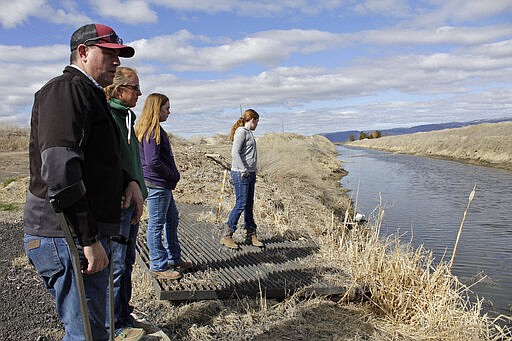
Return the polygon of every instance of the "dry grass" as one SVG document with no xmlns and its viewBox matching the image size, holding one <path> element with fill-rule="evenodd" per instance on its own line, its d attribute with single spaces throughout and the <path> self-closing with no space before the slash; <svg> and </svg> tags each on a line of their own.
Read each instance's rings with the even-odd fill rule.
<svg viewBox="0 0 512 341">
<path fill-rule="evenodd" d="M 377 149 L 394 152 L 428 156 L 448 158 L 508 169 L 512 169 L 512 122 L 504 122 L 500 123 L 488 123 L 458 128 L 427 132 L 385 137 L 377 139 L 367 139 L 348 143 L 348 145 Z"/>
<path fill-rule="evenodd" d="M 28 270 L 29 268 L 30 270 L 31 265 L 30 265 L 28 257 L 26 255 L 22 255 L 12 260 L 11 265 L 13 267 L 23 268 Z"/>
<path fill-rule="evenodd" d="M 17 151 L 28 150 L 29 136 L 30 131 L 29 128 L 22 128 L 5 125 L 0 125 L 0 151 Z"/>
<path fill-rule="evenodd" d="M 1 219 L 13 223 L 22 221 L 23 213 L 23 209 L 25 202 L 26 192 L 28 185 L 29 177 L 23 177 L 15 179 L 11 178 L 0 185 L 0 205 Z"/>
<path fill-rule="evenodd" d="M 336 211 L 336 216 L 341 216 L 349 204 L 348 198 L 342 195 L 341 187 L 332 187 L 334 181 L 339 180 L 341 167 L 340 161 L 336 157 L 335 146 L 322 136 L 307 137 L 288 134 L 270 134 L 264 136 L 258 141 L 259 159 L 259 176 L 255 212 L 259 219 L 272 224 L 272 230 L 286 236 L 299 236 L 316 230 L 316 235 L 321 234 L 324 226 L 331 223 L 331 213 Z"/>
<path fill-rule="evenodd" d="M 339 251 L 339 259 L 349 271 L 354 281 L 358 283 L 364 283 L 368 288 L 371 295 L 370 301 L 378 314 L 382 316 L 386 331 L 391 339 L 402 338 L 441 340 L 494 340 L 502 336 L 497 327 L 488 317 L 480 315 L 481 305 L 479 301 L 471 303 L 468 295 L 468 288 L 462 284 L 451 273 L 445 263 L 434 264 L 432 254 L 421 247 L 414 249 L 408 244 L 404 244 L 395 236 L 383 240 L 371 231 L 367 231 L 365 227 L 357 227 L 351 231 L 348 236 L 338 243 Z"/>
<path fill-rule="evenodd" d="M 477 297 L 476 301 L 470 299 L 470 288 L 463 284 L 451 272 L 447 262 L 434 263 L 432 253 L 422 247 L 413 248 L 410 242 L 402 242 L 399 236 L 392 235 L 383 240 L 380 236 L 380 228 L 384 210 L 380 207 L 374 219 L 365 225 L 351 224 L 353 228 L 348 230 L 341 226 L 341 231 L 335 227 L 331 233 L 327 234 L 327 238 L 330 242 L 325 248 L 328 252 L 328 257 L 334 260 L 349 273 L 352 281 L 367 288 L 370 303 L 374 311 L 381 319 L 376 328 L 383 332 L 385 339 L 394 340 L 398 339 L 429 340 L 512 340 L 512 331 L 510 327 L 511 316 L 501 316 L 494 318 L 482 314 L 482 303 Z"/>
</svg>

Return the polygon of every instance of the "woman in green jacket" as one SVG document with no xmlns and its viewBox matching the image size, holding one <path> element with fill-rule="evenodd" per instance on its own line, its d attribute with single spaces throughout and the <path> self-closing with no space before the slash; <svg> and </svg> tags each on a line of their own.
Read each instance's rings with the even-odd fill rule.
<svg viewBox="0 0 512 341">
<path fill-rule="evenodd" d="M 132 293 L 131 276 L 136 254 L 135 246 L 140 223 L 134 216 L 134 207 L 121 210 L 120 232 L 118 236 L 114 238 L 113 247 L 114 280 L 114 307 L 115 335 L 121 339 L 138 340 L 144 336 L 144 330 L 140 328 L 133 328 L 133 319 L 131 315 L 133 308 L 129 303 Z M 135 108 L 138 98 L 141 94 L 138 76 L 134 69 L 126 67 L 117 67 L 113 82 L 110 86 L 106 87 L 105 91 L 112 115 L 118 127 L 120 133 L 121 161 L 122 169 L 138 182 L 143 200 L 147 199 L 147 191 L 144 181 L 137 140 L 134 134 L 133 126 L 136 116 L 130 108 Z"/>
</svg>

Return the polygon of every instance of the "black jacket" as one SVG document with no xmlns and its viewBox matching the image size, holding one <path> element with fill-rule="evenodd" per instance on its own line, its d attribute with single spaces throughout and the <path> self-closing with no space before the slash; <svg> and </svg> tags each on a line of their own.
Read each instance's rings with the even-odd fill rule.
<svg viewBox="0 0 512 341">
<path fill-rule="evenodd" d="M 86 189 L 86 195 L 65 204 L 65 214 L 71 222 L 81 244 L 89 245 L 99 238 L 118 234 L 122 191 L 128 179 L 121 170 L 119 137 L 118 130 L 112 117 L 103 90 L 92 82 L 84 73 L 72 66 L 67 66 L 62 75 L 51 80 L 36 93 L 32 112 L 29 150 L 30 166 L 30 181 L 24 214 L 24 231 L 28 234 L 45 237 L 64 237 L 53 208 L 49 201 L 49 197 L 76 183 L 83 182 Z"/>
</svg>

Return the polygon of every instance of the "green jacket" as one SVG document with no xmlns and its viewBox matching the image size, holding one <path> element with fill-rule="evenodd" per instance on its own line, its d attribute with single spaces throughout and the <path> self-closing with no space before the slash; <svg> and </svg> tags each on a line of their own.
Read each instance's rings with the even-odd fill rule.
<svg viewBox="0 0 512 341">
<path fill-rule="evenodd" d="M 136 118 L 135 114 L 129 108 L 124 106 L 119 99 L 113 98 L 109 100 L 109 104 L 112 115 L 118 127 L 120 134 L 121 166 L 123 170 L 127 172 L 130 176 L 138 181 L 142 194 L 143 198 L 146 199 L 148 195 L 147 189 L 145 185 L 139 151 L 139 144 L 134 132 L 134 122 Z"/>
</svg>

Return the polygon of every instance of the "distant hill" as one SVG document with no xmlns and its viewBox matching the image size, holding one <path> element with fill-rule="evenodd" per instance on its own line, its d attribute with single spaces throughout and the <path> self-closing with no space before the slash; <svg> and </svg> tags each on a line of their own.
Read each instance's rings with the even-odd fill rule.
<svg viewBox="0 0 512 341">
<path fill-rule="evenodd" d="M 512 120 L 505 122 L 484 123 L 456 128 L 439 130 L 403 135 L 389 136 L 373 139 L 366 139 L 345 143 L 345 145 L 386 151 L 394 153 L 399 153 L 432 157 L 437 157 L 512 170 Z"/>
<path fill-rule="evenodd" d="M 383 130 L 380 130 L 382 136 L 390 136 L 408 134 L 419 132 L 425 132 L 445 129 L 462 127 L 484 123 L 495 123 L 512 121 L 512 118 L 501 118 L 499 119 L 487 119 L 464 122 L 453 122 L 434 124 L 419 125 L 407 128 L 395 128 Z M 341 142 L 348 142 L 351 134 L 357 139 L 361 131 L 353 130 L 349 131 L 345 131 L 319 134 L 324 136 L 334 143 Z M 368 131 L 362 131 L 368 134 L 370 134 L 373 130 Z"/>
</svg>

